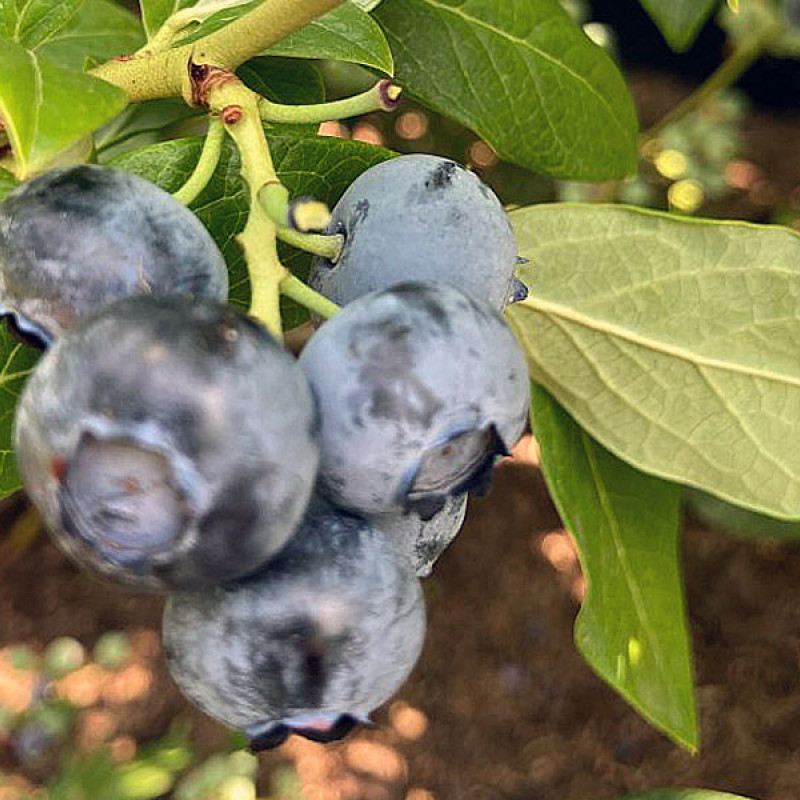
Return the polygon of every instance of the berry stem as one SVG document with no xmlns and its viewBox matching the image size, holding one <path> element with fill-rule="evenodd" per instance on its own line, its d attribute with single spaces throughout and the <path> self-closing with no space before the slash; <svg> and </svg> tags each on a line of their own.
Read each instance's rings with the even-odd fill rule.
<svg viewBox="0 0 800 800">
<path fill-rule="evenodd" d="M 338 261 L 344 244 L 344 236 L 337 234 L 313 234 L 303 233 L 284 227 L 279 227 L 276 234 L 280 240 L 299 249 L 327 259 L 333 262 Z"/>
<path fill-rule="evenodd" d="M 280 185 L 272 160 L 258 110 L 258 96 L 232 75 L 228 80 L 222 81 L 209 89 L 206 100 L 211 111 L 220 115 L 224 127 L 238 148 L 241 160 L 241 175 L 249 190 L 250 209 L 245 227 L 236 239 L 243 248 L 251 283 L 251 299 L 250 314 L 264 324 L 276 338 L 281 338 L 282 330 L 279 303 L 279 286 L 289 273 L 278 259 L 276 247 L 276 225 L 270 218 L 259 201 L 259 193 L 266 185 Z M 233 107 L 237 113 L 230 113 Z"/>
<path fill-rule="evenodd" d="M 347 118 L 382 110 L 389 111 L 396 107 L 402 90 L 387 79 L 383 79 L 365 92 L 336 101 L 306 105 L 287 105 L 274 103 L 262 97 L 259 103 L 259 107 L 262 119 L 268 122 L 290 124 L 316 123 Z"/>
<path fill-rule="evenodd" d="M 340 311 L 340 307 L 314 290 L 294 275 L 289 274 L 280 282 L 280 289 L 281 293 L 318 315 L 327 319 L 336 315 Z"/>
<path fill-rule="evenodd" d="M 258 6 L 226 26 L 197 41 L 181 46 L 153 53 L 144 51 L 132 58 L 111 60 L 91 70 L 90 74 L 110 82 L 127 92 L 131 102 L 177 96 L 181 96 L 192 103 L 190 68 L 192 64 L 212 65 L 232 70 L 311 21 L 342 4 L 345 0 L 264 0 Z"/>
<path fill-rule="evenodd" d="M 681 119 L 702 105 L 709 97 L 735 83 L 763 52 L 765 46 L 776 33 L 776 26 L 770 25 L 736 44 L 730 56 L 695 90 L 663 117 L 640 136 L 639 145 L 640 151 L 653 141 L 669 125 Z"/>
<path fill-rule="evenodd" d="M 218 165 L 225 135 L 224 123 L 218 118 L 210 118 L 208 130 L 199 159 L 192 174 L 179 190 L 173 193 L 174 197 L 185 205 L 191 204 L 207 185 Z"/>
</svg>

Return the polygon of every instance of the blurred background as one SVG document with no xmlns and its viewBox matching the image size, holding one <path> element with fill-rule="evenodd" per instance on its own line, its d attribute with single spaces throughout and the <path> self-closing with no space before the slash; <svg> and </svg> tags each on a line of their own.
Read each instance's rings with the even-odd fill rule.
<svg viewBox="0 0 800 800">
<path fill-rule="evenodd" d="M 800 554 L 796 528 L 742 513 L 702 496 L 688 496 L 684 551 L 703 743 L 700 755 L 688 755 L 644 722 L 588 669 L 572 645 L 572 625 L 585 589 L 572 539 L 563 529 L 542 482 L 535 440 L 526 438 L 499 468 L 489 496 L 470 502 L 467 524 L 425 585 L 430 627 L 421 661 L 401 693 L 375 716 L 379 726 L 327 747 L 292 737 L 284 746 L 256 758 L 243 750 L 245 742 L 187 705 L 167 676 L 158 643 L 162 599 L 118 590 L 76 570 L 42 535 L 38 519 L 18 495 L 0 504 L 0 800 L 257 800 L 605 800 L 656 786 L 703 786 L 769 800 L 795 800 L 800 794 Z M 485 141 L 405 98 L 397 112 L 322 125 L 321 133 L 380 144 L 402 152 L 436 152 L 473 166 L 509 206 L 564 200 L 625 202 L 679 213 L 800 226 L 800 61 L 765 54 L 734 84 L 676 122 L 643 137 L 639 175 L 624 182 L 589 184 L 555 182 L 499 161 Z M 674 55 L 635 0 L 563 0 L 576 21 L 620 62 L 647 132 L 722 63 L 742 35 L 730 13 L 709 22 L 689 53 Z M 330 98 L 352 94 L 373 83 L 374 76 L 353 65 L 321 63 Z"/>
</svg>

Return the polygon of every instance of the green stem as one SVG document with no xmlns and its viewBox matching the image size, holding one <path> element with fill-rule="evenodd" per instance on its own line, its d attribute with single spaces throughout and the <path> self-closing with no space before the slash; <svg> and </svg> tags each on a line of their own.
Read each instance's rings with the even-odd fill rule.
<svg viewBox="0 0 800 800">
<path fill-rule="evenodd" d="M 295 276 L 290 274 L 285 277 L 280 285 L 280 292 L 314 313 L 326 319 L 335 316 L 340 310 L 339 306 L 321 295 Z"/>
<path fill-rule="evenodd" d="M 335 263 L 339 258 L 344 244 L 344 236 L 337 234 L 313 234 L 303 233 L 284 227 L 277 227 L 277 233 L 278 239 L 301 250 L 320 256 Z"/>
<path fill-rule="evenodd" d="M 762 52 L 766 44 L 775 33 L 775 26 L 769 26 L 736 46 L 730 55 L 707 80 L 649 129 L 640 136 L 639 146 L 640 150 L 656 138 L 669 125 L 681 119 L 702 105 L 710 96 L 734 83 L 752 64 Z"/>
<path fill-rule="evenodd" d="M 265 98 L 260 99 L 259 107 L 262 119 L 267 122 L 289 124 L 318 123 L 358 116 L 380 110 L 393 110 L 397 104 L 401 90 L 385 78 L 368 90 L 357 95 L 339 100 L 324 103 L 305 105 L 286 105 L 271 102 Z"/>
<path fill-rule="evenodd" d="M 208 130 L 199 159 L 192 174 L 182 187 L 172 194 L 181 203 L 188 205 L 193 202 L 207 185 L 218 165 L 225 135 L 225 129 L 221 120 L 217 118 L 211 118 Z"/>
<path fill-rule="evenodd" d="M 275 182 L 263 186 L 259 195 L 258 201 L 263 210 L 278 228 L 285 227 L 288 225 L 289 215 L 289 192 L 282 184 Z"/>
<path fill-rule="evenodd" d="M 225 128 L 239 150 L 241 161 L 241 174 L 249 190 L 249 212 L 246 226 L 236 239 L 243 249 L 251 284 L 251 299 L 250 314 L 264 324 L 277 339 L 283 337 L 279 304 L 280 284 L 289 273 L 278 259 L 276 247 L 276 227 L 259 202 L 259 194 L 264 186 L 279 183 L 258 111 L 258 96 L 234 78 L 220 84 L 209 91 L 207 101 L 211 111 L 220 115 Z"/>
<path fill-rule="evenodd" d="M 111 60 L 90 71 L 93 75 L 124 89 L 132 102 L 168 97 L 181 96 L 192 102 L 189 64 L 204 64 L 234 70 L 243 63 L 313 20 L 342 4 L 345 0 L 264 0 L 258 6 L 235 21 L 199 40 L 182 46 L 154 53 L 143 52 L 132 58 Z"/>
</svg>

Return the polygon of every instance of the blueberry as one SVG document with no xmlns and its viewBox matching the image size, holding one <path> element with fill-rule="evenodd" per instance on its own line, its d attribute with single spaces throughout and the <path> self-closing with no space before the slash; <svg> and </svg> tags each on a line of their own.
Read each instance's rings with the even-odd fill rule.
<svg viewBox="0 0 800 800">
<path fill-rule="evenodd" d="M 317 398 L 321 420 L 321 451 L 320 474 L 322 490 L 337 504 L 366 514 L 414 510 L 425 520 L 443 508 L 446 498 L 470 490 L 485 490 L 496 455 L 507 453 L 525 429 L 528 405 L 529 380 L 524 357 L 511 331 L 498 314 L 488 306 L 441 282 L 404 283 L 357 299 L 321 327 L 304 348 L 299 361 Z"/>
<path fill-rule="evenodd" d="M 165 651 L 170 672 L 182 692 L 208 714 L 227 725 L 246 731 L 254 750 L 277 746 L 292 732 L 323 742 L 344 736 L 355 724 L 368 723 L 368 713 L 386 701 L 405 680 L 420 654 L 425 626 L 423 596 L 408 559 L 395 551 L 390 537 L 362 518 L 314 500 L 298 530 L 281 553 L 251 577 L 205 592 L 173 594 L 166 605 L 163 626 Z"/>
<path fill-rule="evenodd" d="M 396 546 L 408 552 L 417 576 L 421 578 L 429 577 L 437 560 L 461 529 L 466 514 L 467 504 L 467 494 L 463 494 L 447 499 L 442 509 L 428 520 L 424 520 L 414 513 L 389 513 L 372 515 L 368 517 L 370 521 L 391 536 Z"/>
<path fill-rule="evenodd" d="M 0 313 L 14 317 L 14 328 L 47 344 L 83 315 L 112 300 L 136 294 L 187 294 L 221 300 L 227 299 L 228 279 L 224 260 L 212 238 L 194 214 L 163 190 L 142 178 L 120 170 L 93 165 L 82 165 L 46 172 L 12 191 L 0 207 Z"/>
<path fill-rule="evenodd" d="M 297 362 L 254 321 L 215 301 L 176 297 L 132 297 L 112 303 L 59 338 L 38 364 L 20 399 L 15 428 L 16 453 L 24 485 L 58 544 L 74 559 L 117 581 L 144 588 L 167 589 L 202 587 L 251 572 L 283 546 L 303 515 L 314 482 L 318 463 L 317 422 L 311 394 Z"/>
<path fill-rule="evenodd" d="M 403 156 L 374 166 L 363 173 L 353 182 L 334 208 L 328 232 L 344 234 L 344 249 L 336 264 L 322 258 L 315 258 L 309 280 L 313 287 L 341 306 L 365 294 L 404 281 L 430 280 L 451 283 L 466 293 L 483 300 L 499 312 L 509 300 L 520 297 L 519 282 L 514 279 L 513 270 L 517 262 L 516 243 L 507 217 L 499 200 L 477 175 L 452 161 L 438 156 L 417 154 Z"/>
</svg>

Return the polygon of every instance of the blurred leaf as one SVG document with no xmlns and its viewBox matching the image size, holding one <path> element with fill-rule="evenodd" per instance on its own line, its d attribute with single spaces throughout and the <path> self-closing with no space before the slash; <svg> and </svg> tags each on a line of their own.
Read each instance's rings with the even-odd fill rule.
<svg viewBox="0 0 800 800">
<path fill-rule="evenodd" d="M 121 800 L 117 778 L 116 765 L 106 749 L 98 749 L 84 756 L 75 753 L 69 754 L 63 759 L 59 772 L 48 784 L 47 800 Z"/>
<path fill-rule="evenodd" d="M 561 518 L 576 539 L 586 582 L 586 595 L 575 625 L 575 641 L 586 661 L 644 717 L 692 752 L 699 747 L 689 638 L 679 561 L 680 487 L 643 474 L 616 458 L 583 431 L 543 388 L 534 383 L 532 397 L 533 429 L 541 450 L 542 468 Z"/>
<path fill-rule="evenodd" d="M 172 773 L 178 773 L 189 767 L 194 759 L 191 738 L 191 726 L 187 722 L 178 720 L 172 723 L 166 735 L 154 742 L 150 742 L 140 747 L 137 762 L 141 764 L 148 763 Z"/>
<path fill-rule="evenodd" d="M 271 774 L 271 783 L 272 793 L 277 800 L 304 800 L 301 781 L 294 766 L 289 764 L 285 764 L 277 767 Z"/>
<path fill-rule="evenodd" d="M 268 55 L 300 58 L 327 59 L 350 62 L 372 67 L 391 75 L 393 70 L 392 54 L 382 30 L 370 16 L 355 5 L 348 2 L 336 8 L 281 40 L 266 51 Z M 229 24 L 247 13 L 260 3 L 256 0 L 221 10 L 205 19 L 187 36 L 177 41 L 176 46 L 195 41 Z"/>
<path fill-rule="evenodd" d="M 718 4 L 720 0 L 640 0 L 641 4 L 660 30 L 669 45 L 674 51 L 681 52 L 687 50 L 694 41 L 711 13 Z"/>
<path fill-rule="evenodd" d="M 153 764 L 134 762 L 123 767 L 119 772 L 118 783 L 119 796 L 120 800 L 151 800 L 162 796 L 171 789 L 174 781 L 172 773 L 168 770 Z"/>
<path fill-rule="evenodd" d="M 247 735 L 242 731 L 230 731 L 228 739 L 228 748 L 231 750 L 240 750 L 248 748 L 249 741 Z"/>
<path fill-rule="evenodd" d="M 384 0 L 374 14 L 386 33 L 395 59 L 397 82 L 430 107 L 474 130 L 508 161 L 555 177 L 585 180 L 617 179 L 635 172 L 637 159 L 636 114 L 624 78 L 608 55 L 586 37 L 557 0 L 392 0 Z"/>
<path fill-rule="evenodd" d="M 0 168 L 0 203 L 4 199 L 7 194 L 14 189 L 17 183 L 12 174 L 4 169 Z"/>
<path fill-rule="evenodd" d="M 27 48 L 32 49 L 41 44 L 61 28 L 74 16 L 81 4 L 82 0 L 0 0 L 0 28 L 5 36 Z"/>
<path fill-rule="evenodd" d="M 230 753 L 228 756 L 228 762 L 232 775 L 241 776 L 253 779 L 257 776 L 258 770 L 258 758 L 253 754 L 244 749 L 240 749 Z"/>
<path fill-rule="evenodd" d="M 15 409 L 18 397 L 23 387 L 26 378 L 38 359 L 39 354 L 16 341 L 8 332 L 4 325 L 0 325 L 0 362 L 3 366 L 0 372 L 0 497 L 4 497 L 22 488 L 13 452 L 12 429 Z"/>
<path fill-rule="evenodd" d="M 191 765 L 193 759 L 193 755 L 187 746 L 174 746 L 170 747 L 162 746 L 154 758 L 155 763 L 162 768 L 174 773 L 179 773 Z"/>
<path fill-rule="evenodd" d="M 224 780 L 232 774 L 229 765 L 227 756 L 223 754 L 216 754 L 211 756 L 203 763 L 181 778 L 175 790 L 175 800 L 203 800 L 220 786 Z"/>
<path fill-rule="evenodd" d="M 56 156 L 119 113 L 128 104 L 125 92 L 103 81 L 77 71 L 66 69 L 36 53 L 27 50 L 15 43 L 0 40 L 0 73 L 4 76 L 0 86 L 0 110 L 14 155 L 14 170 L 17 178 L 25 178 L 44 166 Z"/>
<path fill-rule="evenodd" d="M 53 744 L 64 740 L 71 732 L 76 714 L 76 709 L 68 700 L 60 699 L 54 699 L 34 704 L 27 714 L 29 723 L 39 728 Z"/>
<path fill-rule="evenodd" d="M 687 509 L 705 525 L 723 532 L 750 539 L 770 539 L 793 540 L 800 539 L 800 522 L 792 522 L 756 513 L 721 500 L 707 493 L 692 489 L 687 489 L 684 496 Z"/>
<path fill-rule="evenodd" d="M 532 261 L 519 272 L 531 291 L 528 299 L 509 308 L 508 314 L 527 353 L 531 373 L 586 430 L 612 452 L 645 472 L 700 488 L 739 505 L 782 518 L 798 518 L 800 506 L 800 367 L 796 344 L 800 339 L 800 235 L 781 227 L 688 219 L 656 212 L 613 206 L 553 204 L 524 208 L 510 214 L 521 254 Z"/>
<path fill-rule="evenodd" d="M 169 16 L 181 9 L 194 5 L 194 0 L 139 0 L 141 12 L 142 20 L 148 40 L 152 38 Z"/>
<path fill-rule="evenodd" d="M 395 155 L 391 151 L 359 142 L 342 140 L 330 137 L 312 137 L 302 138 L 270 135 L 269 139 L 274 163 L 278 174 L 292 196 L 312 196 L 332 206 L 355 178 L 366 169 Z M 217 170 L 206 188 L 191 206 L 209 230 L 222 251 L 230 271 L 230 300 L 234 304 L 247 309 L 249 302 L 249 285 L 243 258 L 235 237 L 245 226 L 249 206 L 239 173 L 238 154 L 230 143 L 226 141 Z M 170 192 L 180 187 L 192 171 L 202 145 L 201 137 L 162 143 L 126 154 L 114 161 L 114 165 L 143 176 Z M 281 247 L 282 261 L 302 278 L 306 277 L 310 261 L 308 254 Z M 308 318 L 306 311 L 292 304 L 285 306 L 284 324 L 287 329 L 300 324 Z"/>
<path fill-rule="evenodd" d="M 141 23 L 132 13 L 111 0 L 83 0 L 81 7 L 68 23 L 38 49 L 39 53 L 55 63 L 81 71 L 87 60 L 101 62 L 113 57 L 134 52 L 145 43 Z"/>
</svg>

